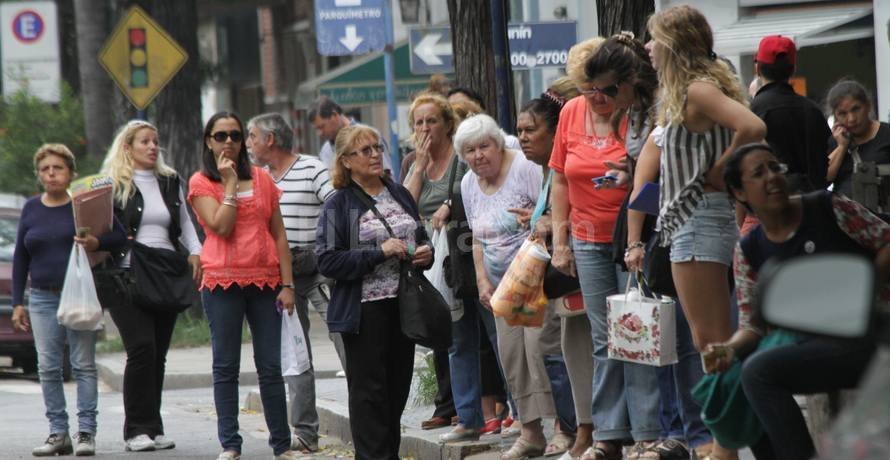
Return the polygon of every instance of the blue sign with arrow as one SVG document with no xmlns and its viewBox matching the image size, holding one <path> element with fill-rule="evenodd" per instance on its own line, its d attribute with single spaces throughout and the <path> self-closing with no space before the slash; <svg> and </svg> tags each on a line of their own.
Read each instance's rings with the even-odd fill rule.
<svg viewBox="0 0 890 460">
<path fill-rule="evenodd" d="M 353 55 L 359 55 L 381 50 L 386 46 L 384 0 L 315 0 L 316 35 L 317 39 L 317 49 L 320 54 L 328 56 Z"/>
<path fill-rule="evenodd" d="M 577 41 L 577 24 L 573 21 L 558 21 L 554 22 L 509 23 L 507 30 L 512 70 L 527 70 L 544 67 L 565 67 L 568 51 Z M 415 28 L 409 31 L 411 73 L 416 74 L 451 73 L 454 69 L 450 26 Z"/>
</svg>

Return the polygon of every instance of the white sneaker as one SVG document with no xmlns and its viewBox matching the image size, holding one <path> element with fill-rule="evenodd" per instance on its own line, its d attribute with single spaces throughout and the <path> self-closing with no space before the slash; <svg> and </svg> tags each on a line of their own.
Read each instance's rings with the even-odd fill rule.
<svg viewBox="0 0 890 460">
<path fill-rule="evenodd" d="M 344 370 L 339 370 L 341 371 L 337 371 L 335 375 L 338 378 L 342 378 L 346 377 L 346 374 Z"/>
<path fill-rule="evenodd" d="M 148 435 L 142 434 L 129 439 L 125 441 L 125 451 L 134 451 L 138 452 L 145 451 L 152 451 L 156 449 L 155 441 L 151 439 Z"/>
<path fill-rule="evenodd" d="M 155 450 L 162 450 L 171 449 L 175 448 L 175 442 L 171 439 L 167 438 L 163 435 L 158 435 L 154 438 Z"/>
</svg>

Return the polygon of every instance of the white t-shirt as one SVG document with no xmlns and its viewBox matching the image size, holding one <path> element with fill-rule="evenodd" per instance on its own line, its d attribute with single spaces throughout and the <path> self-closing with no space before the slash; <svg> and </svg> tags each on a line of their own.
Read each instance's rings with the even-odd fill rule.
<svg viewBox="0 0 890 460">
<path fill-rule="evenodd" d="M 486 195 L 479 186 L 478 176 L 471 170 L 466 173 L 461 182 L 462 197 L 468 220 L 474 238 L 482 244 L 486 271 L 492 283 L 497 284 L 522 244 L 529 234 L 529 228 L 521 229 L 515 215 L 506 210 L 513 208 L 534 208 L 541 190 L 543 178 L 541 166 L 527 160 L 520 150 L 508 150 L 513 156 L 508 175 L 502 186 L 491 195 Z"/>
<path fill-rule="evenodd" d="M 326 199 L 334 193 L 328 171 L 319 159 L 305 155 L 300 155 L 285 174 L 279 179 L 274 182 L 283 193 L 280 199 L 280 207 L 290 247 L 315 245 L 317 221 L 323 205 Z"/>
</svg>

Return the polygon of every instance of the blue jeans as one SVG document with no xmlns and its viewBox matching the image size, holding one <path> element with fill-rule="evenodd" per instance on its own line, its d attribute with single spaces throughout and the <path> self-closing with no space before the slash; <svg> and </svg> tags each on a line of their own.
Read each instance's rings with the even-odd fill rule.
<svg viewBox="0 0 890 460">
<path fill-rule="evenodd" d="M 218 437 L 224 450 L 241 451 L 242 438 L 238 433 L 238 380 L 240 368 L 242 324 L 246 315 L 253 342 L 254 358 L 266 423 L 269 430 L 269 443 L 276 456 L 288 450 L 291 442 L 287 418 L 285 389 L 281 369 L 281 316 L 275 306 L 277 291 L 271 288 L 262 288 L 252 285 L 242 288 L 235 284 L 227 289 L 219 287 L 212 290 L 202 289 L 202 298 L 211 333 L 213 364 L 214 402 L 217 413 Z"/>
<path fill-rule="evenodd" d="M 569 380 L 568 371 L 564 359 L 562 355 L 544 355 L 545 368 L 547 372 L 551 387 L 555 408 L 561 431 L 568 434 L 575 435 L 577 428 L 577 423 L 571 385 Z"/>
<path fill-rule="evenodd" d="M 70 360 L 77 389 L 78 431 L 95 434 L 97 427 L 97 370 L 95 362 L 95 348 L 97 335 L 95 331 L 77 331 L 69 329 L 59 324 L 56 317 L 61 296 L 55 292 L 37 289 L 31 289 L 29 305 L 29 314 L 38 356 L 38 371 L 46 412 L 46 416 L 50 423 L 50 433 L 67 433 L 69 428 L 63 384 L 63 356 L 66 339 L 70 349 Z"/>
<path fill-rule="evenodd" d="M 629 440 L 644 441 L 658 439 L 661 430 L 658 417 L 660 401 L 655 367 L 609 359 L 607 349 L 608 340 L 606 298 L 623 290 L 627 276 L 612 260 L 612 243 L 594 243 L 573 239 L 573 251 L 586 311 L 590 323 L 593 345 L 594 375 L 592 393 L 592 416 L 596 441 Z"/>
<path fill-rule="evenodd" d="M 460 320 L 452 323 L 453 344 L 448 351 L 454 405 L 462 425 L 468 428 L 480 428 L 484 426 L 484 418 L 481 405 L 482 388 L 480 362 L 480 340 L 489 340 L 497 358 L 497 334 L 492 313 L 481 305 L 477 298 L 463 298 L 464 313 Z M 480 319 L 484 327 L 484 331 L 479 327 Z M 498 359 L 498 371 L 503 376 Z M 480 335 L 484 332 L 485 336 Z"/>
<path fill-rule="evenodd" d="M 678 360 L 676 364 L 656 368 L 658 376 L 661 399 L 661 412 L 662 438 L 685 439 L 691 449 L 710 442 L 713 438 L 701 420 L 701 406 L 691 397 L 691 389 L 700 381 L 704 374 L 701 366 L 700 355 L 694 347 L 689 326 L 678 299 L 675 309 L 676 319 L 677 350 Z"/>
</svg>

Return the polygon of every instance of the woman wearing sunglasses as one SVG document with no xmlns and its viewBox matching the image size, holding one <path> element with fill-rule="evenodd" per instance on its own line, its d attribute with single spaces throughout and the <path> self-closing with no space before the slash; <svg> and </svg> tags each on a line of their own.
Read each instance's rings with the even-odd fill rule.
<svg viewBox="0 0 890 460">
<path fill-rule="evenodd" d="M 234 113 L 220 112 L 210 118 L 204 129 L 202 169 L 190 178 L 188 198 L 206 235 L 201 256 L 203 278 L 200 286 L 204 308 L 211 331 L 213 363 L 214 398 L 218 421 L 218 436 L 223 449 L 217 460 L 235 460 L 240 458 L 242 439 L 238 432 L 238 379 L 240 363 L 242 325 L 246 316 L 253 340 L 254 356 L 265 417 L 274 458 L 284 460 L 297 458 L 297 453 L 290 450 L 291 441 L 287 417 L 285 392 L 281 369 L 281 313 L 292 314 L 294 307 L 294 291 L 290 252 L 279 205 L 280 191 L 266 171 L 250 165 L 244 138 L 243 123 Z"/>
</svg>

